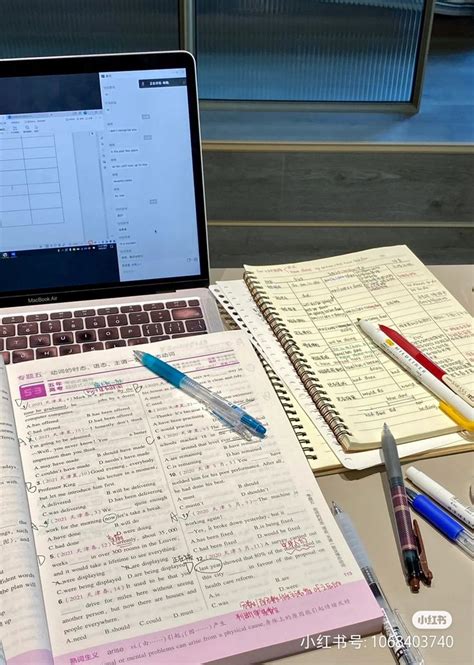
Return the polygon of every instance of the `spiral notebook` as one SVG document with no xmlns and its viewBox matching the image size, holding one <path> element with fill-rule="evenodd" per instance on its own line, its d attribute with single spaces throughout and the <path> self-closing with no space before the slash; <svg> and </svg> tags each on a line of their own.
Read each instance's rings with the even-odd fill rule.
<svg viewBox="0 0 474 665">
<path fill-rule="evenodd" d="M 362 335 L 357 325 L 357 318 L 368 318 L 400 330 L 444 368 L 454 374 L 466 385 L 472 380 L 472 318 L 405 245 L 371 250 L 320 260 L 275 266 L 245 266 L 245 281 L 256 303 L 297 372 L 308 394 L 343 448 L 355 452 L 379 447 L 382 422 L 388 422 L 399 443 L 436 437 L 459 431 L 459 427 L 439 410 L 437 400 Z"/>
<path fill-rule="evenodd" d="M 332 437 L 336 446 L 337 441 L 310 399 L 292 365 L 273 336 L 271 330 L 254 303 L 243 280 L 235 280 L 228 282 L 220 282 L 209 287 L 218 303 L 225 326 L 229 329 L 241 329 L 246 333 L 252 343 L 292 427 L 313 472 L 318 475 L 340 471 L 342 467 L 340 460 L 327 444 L 327 437 Z M 324 430 L 324 436 L 320 430 Z"/>
<path fill-rule="evenodd" d="M 306 390 L 291 362 L 273 334 L 272 330 L 258 308 L 243 280 L 217 281 L 210 289 L 218 303 L 224 323 L 229 330 L 239 328 L 246 332 L 252 342 L 302 447 L 311 469 L 315 475 L 320 475 L 339 472 L 344 469 L 361 470 L 382 464 L 381 448 L 354 452 L 346 451 L 339 443 L 319 412 Z M 470 445 L 458 432 L 405 443 L 399 445 L 399 456 L 407 461 L 465 451 Z"/>
</svg>

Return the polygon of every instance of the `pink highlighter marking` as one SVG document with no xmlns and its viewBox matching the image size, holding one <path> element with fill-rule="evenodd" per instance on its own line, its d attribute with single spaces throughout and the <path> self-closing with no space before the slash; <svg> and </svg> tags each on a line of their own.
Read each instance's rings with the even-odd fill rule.
<svg viewBox="0 0 474 665">
<path fill-rule="evenodd" d="M 98 645 L 56 656 L 53 665 L 71 665 L 80 657 L 100 663 L 107 661 L 107 652 L 117 648 L 121 649 L 120 657 L 125 659 L 138 653 L 137 649 L 147 655 L 139 660 L 140 665 L 199 663 L 239 655 L 239 664 L 255 662 L 255 656 L 250 652 L 264 648 L 274 648 L 276 654 L 283 643 L 297 641 L 286 649 L 285 653 L 296 653 L 303 650 L 302 641 L 305 635 L 331 634 L 342 633 L 349 635 L 356 629 L 367 632 L 376 632 L 382 628 L 382 616 L 380 608 L 365 581 L 357 581 L 329 590 L 280 601 L 271 607 L 264 607 L 251 611 L 240 610 L 217 616 L 212 616 L 207 619 L 146 634 L 136 637 Z"/>
<path fill-rule="evenodd" d="M 43 383 L 39 384 L 32 384 L 24 386 L 20 386 L 19 390 L 21 399 L 26 400 L 43 397 L 47 396 L 46 387 Z"/>
</svg>

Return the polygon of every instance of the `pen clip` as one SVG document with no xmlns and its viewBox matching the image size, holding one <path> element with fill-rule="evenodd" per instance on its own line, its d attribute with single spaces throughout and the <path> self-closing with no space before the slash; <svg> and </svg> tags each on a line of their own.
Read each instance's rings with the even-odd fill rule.
<svg viewBox="0 0 474 665">
<path fill-rule="evenodd" d="M 423 576 L 423 582 L 429 587 L 433 578 L 433 575 L 430 569 L 429 569 L 425 550 L 423 541 L 418 523 L 416 519 L 413 522 L 413 527 L 419 558 Z"/>
</svg>

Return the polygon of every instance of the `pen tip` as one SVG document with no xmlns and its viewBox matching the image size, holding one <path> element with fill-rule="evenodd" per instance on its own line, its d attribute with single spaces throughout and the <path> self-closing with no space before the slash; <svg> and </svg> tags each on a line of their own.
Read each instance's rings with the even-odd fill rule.
<svg viewBox="0 0 474 665">
<path fill-rule="evenodd" d="M 386 435 L 390 435 L 391 433 L 391 432 L 387 423 L 384 423 L 383 426 L 383 434 Z"/>
<path fill-rule="evenodd" d="M 341 513 L 342 511 L 342 509 L 333 501 L 332 500 L 332 505 L 333 513 L 336 514 Z"/>
<path fill-rule="evenodd" d="M 136 350 L 134 350 L 133 353 L 135 358 L 139 361 L 141 361 L 142 357 L 144 356 L 144 352 Z"/>
</svg>

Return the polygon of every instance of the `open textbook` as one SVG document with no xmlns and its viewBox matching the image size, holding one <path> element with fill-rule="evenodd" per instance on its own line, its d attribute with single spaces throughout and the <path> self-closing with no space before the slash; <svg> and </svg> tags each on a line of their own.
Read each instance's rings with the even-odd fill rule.
<svg viewBox="0 0 474 665">
<path fill-rule="evenodd" d="M 253 297 L 294 366 L 309 394 L 342 446 L 351 451 L 380 447 L 380 428 L 386 420 L 398 442 L 413 441 L 458 431 L 460 427 L 438 409 L 438 401 L 424 388 L 373 344 L 356 325 L 359 318 L 385 324 L 400 331 L 464 385 L 469 386 L 473 378 L 473 319 L 406 246 L 385 247 L 325 259 L 273 266 L 245 266 L 245 280 Z"/>
<path fill-rule="evenodd" d="M 197 402 L 136 363 L 130 347 L 0 367 L 0 501 L 1 505 L 0 598 L 0 637 L 8 665 L 71 665 L 91 661 L 100 665 L 130 661 L 146 665 L 207 662 L 250 663 L 302 650 L 305 635 L 364 634 L 381 629 L 381 613 L 338 529 L 302 453 L 298 449 L 293 430 L 245 334 L 239 331 L 147 344 L 147 348 L 224 397 L 242 405 L 269 428 L 266 438 L 246 441 L 220 423 Z"/>
</svg>

